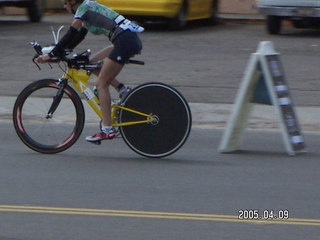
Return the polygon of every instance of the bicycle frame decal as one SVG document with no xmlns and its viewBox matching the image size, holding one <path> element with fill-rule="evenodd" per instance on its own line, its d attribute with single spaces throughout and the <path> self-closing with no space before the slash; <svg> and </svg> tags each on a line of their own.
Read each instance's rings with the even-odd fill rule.
<svg viewBox="0 0 320 240">
<path fill-rule="evenodd" d="M 80 93 L 82 93 L 85 98 L 85 99 L 94 111 L 99 117 L 101 120 L 102 118 L 102 114 L 99 105 L 99 100 L 94 94 L 90 88 L 89 89 L 88 81 L 90 77 L 90 73 L 87 71 L 68 68 L 66 73 L 63 77 L 69 80 L 72 84 L 75 89 Z"/>
</svg>

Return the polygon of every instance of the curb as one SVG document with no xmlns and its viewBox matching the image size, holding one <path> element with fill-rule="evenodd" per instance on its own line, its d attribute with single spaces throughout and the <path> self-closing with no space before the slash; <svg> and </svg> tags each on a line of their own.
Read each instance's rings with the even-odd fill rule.
<svg viewBox="0 0 320 240">
<path fill-rule="evenodd" d="M 218 15 L 221 23 L 230 23 L 249 24 L 265 24 L 265 18 L 263 15 L 257 14 L 239 14 L 233 13 L 235 14 L 224 13 L 222 13 Z"/>
<path fill-rule="evenodd" d="M 233 104 L 223 104 L 201 103 L 189 103 L 192 114 L 193 122 L 193 127 L 197 128 L 212 129 L 224 129 L 226 126 L 231 113 L 232 112 Z M 280 130 L 280 127 L 274 106 L 255 104 L 250 115 L 248 126 L 248 129 L 255 130 Z M 320 133 L 320 107 L 296 107 L 295 109 L 302 132 Z M 0 97 L 0 123 L 5 122 L 12 121 L 12 110 L 16 97 Z M 83 103 L 86 114 L 86 124 L 99 124 L 100 120 L 86 102 Z M 61 121 L 68 121 L 68 114 Z M 63 112 L 68 113 L 67 109 Z"/>
</svg>

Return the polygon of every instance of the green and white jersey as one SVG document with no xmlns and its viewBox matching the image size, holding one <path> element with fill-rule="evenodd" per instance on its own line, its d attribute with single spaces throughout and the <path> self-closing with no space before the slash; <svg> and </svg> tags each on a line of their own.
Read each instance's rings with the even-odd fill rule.
<svg viewBox="0 0 320 240">
<path fill-rule="evenodd" d="M 74 17 L 83 21 L 86 28 L 92 33 L 98 35 L 103 34 L 107 36 L 109 36 L 110 32 L 115 28 L 116 24 L 115 20 L 119 14 L 113 10 L 104 5 L 100 4 L 95 1 L 87 0 L 85 0 L 78 8 Z"/>
</svg>

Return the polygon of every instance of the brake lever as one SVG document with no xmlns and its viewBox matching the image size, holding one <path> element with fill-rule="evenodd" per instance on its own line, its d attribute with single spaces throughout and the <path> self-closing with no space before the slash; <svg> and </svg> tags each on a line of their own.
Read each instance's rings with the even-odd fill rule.
<svg viewBox="0 0 320 240">
<path fill-rule="evenodd" d="M 37 66 L 40 71 L 41 71 L 41 69 L 39 65 L 35 60 L 37 58 L 38 58 L 39 55 L 37 53 L 32 59 L 33 63 Z"/>
</svg>

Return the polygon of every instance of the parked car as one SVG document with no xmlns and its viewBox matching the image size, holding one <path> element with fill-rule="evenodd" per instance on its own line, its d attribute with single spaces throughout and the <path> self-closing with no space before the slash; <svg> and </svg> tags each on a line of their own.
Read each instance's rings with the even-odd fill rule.
<svg viewBox="0 0 320 240">
<path fill-rule="evenodd" d="M 281 24 L 283 20 L 288 20 L 292 22 L 294 27 L 299 28 L 305 28 L 320 27 L 320 0 L 260 0 L 257 2 L 257 6 L 260 12 L 266 16 L 266 21 L 267 31 L 271 34 L 279 34 L 281 30 Z"/>
<path fill-rule="evenodd" d="M 42 17 L 43 7 L 43 0 L 0 0 L 0 7 L 6 6 L 10 6 L 26 8 L 27 10 L 28 16 L 31 22 L 38 22 L 40 21 Z"/>
<path fill-rule="evenodd" d="M 179 29 L 184 28 L 189 20 L 203 19 L 207 19 L 210 23 L 214 23 L 217 21 L 218 9 L 218 0 L 156 0 L 158 1 L 150 0 L 99 0 L 97 1 L 111 8 L 124 15 L 140 21 L 154 20 L 164 20 L 168 21 L 172 29 Z"/>
</svg>

